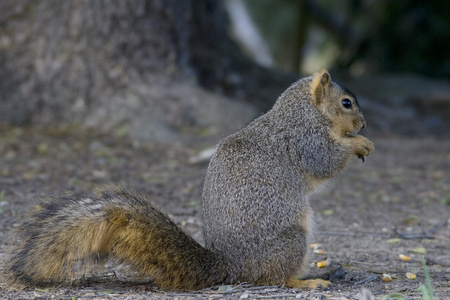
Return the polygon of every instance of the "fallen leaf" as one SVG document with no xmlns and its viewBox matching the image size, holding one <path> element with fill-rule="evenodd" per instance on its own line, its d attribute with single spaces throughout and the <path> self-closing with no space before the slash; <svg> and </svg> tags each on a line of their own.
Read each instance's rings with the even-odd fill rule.
<svg viewBox="0 0 450 300">
<path fill-rule="evenodd" d="M 416 253 L 423 254 L 423 255 L 427 254 L 427 250 L 423 247 L 416 247 L 418 248 L 414 248 L 412 251 Z"/>
<path fill-rule="evenodd" d="M 328 210 L 324 210 L 323 213 L 325 215 L 333 215 L 334 213 L 334 211 L 330 209 Z"/>
<path fill-rule="evenodd" d="M 231 290 L 233 287 L 233 285 L 221 285 L 223 286 L 219 286 L 218 290 L 219 292 L 223 292 Z"/>
<path fill-rule="evenodd" d="M 386 242 L 390 244 L 401 242 L 400 241 L 402 240 L 399 238 L 392 238 L 394 239 L 390 239 Z"/>
</svg>

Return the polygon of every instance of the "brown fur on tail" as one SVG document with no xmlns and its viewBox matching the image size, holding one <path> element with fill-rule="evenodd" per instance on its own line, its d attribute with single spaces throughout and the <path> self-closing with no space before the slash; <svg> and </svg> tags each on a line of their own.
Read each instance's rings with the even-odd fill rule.
<svg viewBox="0 0 450 300">
<path fill-rule="evenodd" d="M 13 256 L 7 270 L 13 282 L 29 285 L 40 285 L 67 281 L 109 259 L 126 264 L 145 276 L 152 276 L 159 287 L 164 288 L 191 290 L 226 282 L 227 278 L 226 268 L 219 256 L 204 248 L 175 225 L 168 216 L 155 208 L 145 199 L 118 188 L 109 188 L 96 191 L 95 196 L 71 195 L 55 197 L 36 207 L 20 230 L 22 234 L 23 243 Z"/>
</svg>

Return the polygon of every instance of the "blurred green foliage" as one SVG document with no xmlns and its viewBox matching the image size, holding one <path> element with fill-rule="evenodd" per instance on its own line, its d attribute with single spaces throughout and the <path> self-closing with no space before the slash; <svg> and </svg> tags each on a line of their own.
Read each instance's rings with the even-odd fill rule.
<svg viewBox="0 0 450 300">
<path fill-rule="evenodd" d="M 411 71 L 433 76 L 441 76 L 450 77 L 450 55 L 447 54 L 450 49 L 450 1 L 446 1 L 399 0 L 395 1 L 386 1 L 383 12 L 379 29 L 380 44 L 383 51 L 379 53 L 383 69 L 391 71 L 397 70 L 402 71 Z M 378 53 L 371 53 L 369 50 L 368 55 L 374 56 Z M 370 41 L 375 44 L 378 41 Z"/>
<path fill-rule="evenodd" d="M 450 56 L 447 52 L 450 48 L 450 1 L 397 0 L 393 1 L 348 0 L 344 1 L 322 0 L 244 0 L 253 19 L 271 48 L 274 59 L 280 69 L 298 71 L 298 65 L 305 66 L 305 61 L 322 56 L 322 60 L 314 63 L 320 67 L 334 68 L 353 71 L 354 73 L 379 72 L 415 72 L 434 77 L 450 77 Z M 330 52 L 329 49 L 338 49 Z M 311 56 L 312 51 L 316 56 Z"/>
<path fill-rule="evenodd" d="M 288 71 L 295 69 L 294 63 L 298 54 L 295 47 L 297 30 L 298 12 L 296 9 L 295 4 L 290 1 L 258 0 L 244 0 L 254 21 L 259 28 L 263 36 L 270 46 L 274 60 L 280 69 Z"/>
</svg>

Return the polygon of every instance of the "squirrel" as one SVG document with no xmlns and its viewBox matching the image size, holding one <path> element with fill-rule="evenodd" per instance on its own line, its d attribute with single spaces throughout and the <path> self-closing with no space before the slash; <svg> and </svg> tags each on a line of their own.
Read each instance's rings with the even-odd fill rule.
<svg viewBox="0 0 450 300">
<path fill-rule="evenodd" d="M 10 282 L 27 286 L 65 283 L 76 276 L 110 260 L 127 265 L 134 272 L 144 276 L 150 276 L 159 288 L 175 290 L 195 290 L 218 285 L 245 282 L 257 285 L 281 285 L 298 288 L 310 288 L 318 285 L 327 286 L 330 282 L 323 280 L 302 280 L 298 279 L 307 269 L 307 253 L 314 223 L 309 198 L 329 180 L 336 177 L 354 155 L 364 160 L 374 148 L 373 143 L 357 133 L 367 125 L 355 96 L 347 89 L 332 81 L 329 73 L 324 70 L 311 76 L 298 80 L 279 96 L 272 109 L 239 131 L 221 140 L 209 163 L 203 189 L 202 210 L 205 243 L 204 247 L 182 231 L 166 214 L 156 208 L 145 198 L 114 186 L 96 190 L 93 195 L 69 194 L 53 197 L 36 206 L 21 226 L 22 244 L 16 248 L 6 269 Z"/>
</svg>

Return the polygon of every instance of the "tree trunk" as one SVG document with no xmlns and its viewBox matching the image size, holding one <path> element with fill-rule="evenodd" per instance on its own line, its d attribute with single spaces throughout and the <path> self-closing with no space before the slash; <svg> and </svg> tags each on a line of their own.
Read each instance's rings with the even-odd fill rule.
<svg viewBox="0 0 450 300">
<path fill-rule="evenodd" d="M 182 95 L 193 85 L 188 82 L 194 81 L 211 90 L 218 90 L 227 95 L 248 100 L 257 104 L 261 111 L 270 107 L 278 95 L 291 79 L 279 79 L 271 72 L 255 65 L 244 58 L 228 37 L 225 30 L 226 18 L 221 2 L 212 0 L 133 0 L 127 1 L 87 0 L 67 1 L 51 0 L 41 1 L 9 0 L 0 2 L 0 122 L 19 124 L 32 123 L 49 124 L 64 122 L 111 127 L 129 124 L 130 119 L 142 117 L 133 127 L 144 129 L 152 124 L 163 124 L 169 129 L 200 125 L 207 126 L 210 119 L 215 119 L 205 107 L 209 95 L 197 90 L 193 95 Z M 238 114 L 243 108 L 227 102 L 215 105 L 231 107 L 230 114 Z M 242 117 L 247 120 L 252 112 Z"/>
</svg>

